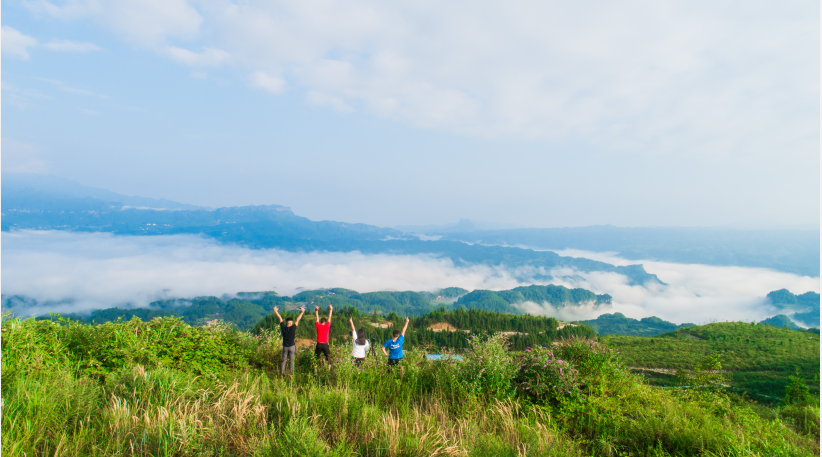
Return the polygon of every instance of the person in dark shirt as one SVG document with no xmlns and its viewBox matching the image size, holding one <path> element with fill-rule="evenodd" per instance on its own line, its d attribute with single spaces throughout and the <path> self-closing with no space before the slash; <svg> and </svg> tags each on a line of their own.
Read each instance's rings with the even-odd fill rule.
<svg viewBox="0 0 822 457">
<path fill-rule="evenodd" d="M 281 374 L 285 376 L 285 371 L 288 359 L 290 359 L 290 375 L 293 375 L 296 352 L 296 347 L 295 340 L 297 327 L 305 312 L 305 308 L 304 306 L 300 308 L 301 311 L 295 322 L 291 317 L 286 318 L 284 322 L 283 319 L 278 312 L 278 308 L 276 305 L 273 309 L 280 322 L 280 327 L 283 340 L 283 358 L 281 368 Z"/>
<path fill-rule="evenodd" d="M 319 314 L 320 307 L 315 305 L 315 314 L 316 320 L 315 324 L 317 333 L 317 341 L 315 349 L 315 358 L 320 359 L 323 354 L 327 362 L 329 362 L 329 369 L 330 367 L 330 358 L 329 335 L 331 324 L 331 320 L 333 312 L 333 305 L 329 305 L 329 314 L 327 319 L 325 318 L 320 319 Z"/>
</svg>

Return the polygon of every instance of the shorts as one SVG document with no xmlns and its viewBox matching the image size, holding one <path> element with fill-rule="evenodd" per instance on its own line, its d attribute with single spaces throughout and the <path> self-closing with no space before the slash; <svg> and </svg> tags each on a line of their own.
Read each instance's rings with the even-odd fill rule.
<svg viewBox="0 0 822 457">
<path fill-rule="evenodd" d="M 391 366 L 399 364 L 402 360 L 402 358 L 398 358 L 400 359 L 388 359 L 388 365 Z"/>
<path fill-rule="evenodd" d="M 365 360 L 365 358 L 353 358 L 353 363 L 354 361 L 355 366 L 359 367 Z"/>
<path fill-rule="evenodd" d="M 324 354 L 326 359 L 326 360 L 330 360 L 330 351 L 329 344 L 327 343 L 317 343 L 315 347 L 315 357 L 320 358 L 320 354 Z"/>
</svg>

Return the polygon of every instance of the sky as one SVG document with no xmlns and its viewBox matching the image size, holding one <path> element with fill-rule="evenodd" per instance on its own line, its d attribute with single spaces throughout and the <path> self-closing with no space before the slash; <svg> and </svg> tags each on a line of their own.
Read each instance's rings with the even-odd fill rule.
<svg viewBox="0 0 822 457">
<path fill-rule="evenodd" d="M 509 1 L 505 2 L 130 0 L 9 0 L 2 3 L 2 171 L 48 173 L 117 192 L 216 207 L 281 203 L 305 217 L 382 225 L 453 223 L 462 218 L 538 227 L 610 224 L 625 226 L 705 226 L 774 223 L 789 225 L 818 224 L 820 216 L 819 3 L 738 1 L 607 2 Z"/>
<path fill-rule="evenodd" d="M 367 255 L 356 252 L 287 252 L 274 249 L 254 249 L 221 244 L 210 238 L 192 235 L 150 236 L 118 236 L 108 233 L 78 233 L 59 231 L 17 231 L 2 233 L 2 261 L 3 294 L 24 295 L 41 303 L 73 299 L 65 304 L 14 310 L 20 316 L 50 312 L 80 312 L 109 307 L 144 307 L 154 300 L 272 290 L 284 295 L 325 287 L 342 287 L 364 292 L 391 290 L 434 291 L 445 287 L 502 290 L 524 285 L 549 283 L 574 288 L 578 287 L 612 296 L 611 306 L 583 306 L 556 310 L 546 303 L 522 303 L 517 306 L 524 312 L 569 320 L 592 319 L 604 313 L 620 312 L 635 319 L 654 316 L 677 323 L 703 324 L 715 321 L 759 321 L 783 312 L 772 307 L 765 297 L 770 291 L 786 288 L 796 293 L 820 292 L 819 279 L 756 268 L 677 264 L 641 260 L 647 271 L 658 276 L 664 285 L 632 286 L 624 275 L 605 272 L 584 272 L 560 269 L 546 272 L 557 277 L 551 281 L 530 277 L 527 269 L 512 270 L 501 266 L 474 265 L 459 267 L 447 259 L 421 255 Z M 560 254 L 596 259 L 619 265 L 635 264 L 613 254 L 569 250 Z"/>
</svg>

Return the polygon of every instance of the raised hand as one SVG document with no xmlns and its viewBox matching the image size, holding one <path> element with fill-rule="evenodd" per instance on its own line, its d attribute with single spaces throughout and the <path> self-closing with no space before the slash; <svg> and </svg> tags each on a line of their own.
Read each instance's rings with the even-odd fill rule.
<svg viewBox="0 0 822 457">
<path fill-rule="evenodd" d="M 315 305 L 315 311 L 319 311 L 320 307 L 317 305 Z"/>
<path fill-rule="evenodd" d="M 303 313 L 306 309 L 304 305 L 300 307 L 300 309 Z"/>
<path fill-rule="evenodd" d="M 329 309 L 332 310 L 333 310 L 333 305 L 329 305 Z"/>
<path fill-rule="evenodd" d="M 409 317 L 406 317 L 405 319 L 406 323 L 409 322 Z"/>
<path fill-rule="evenodd" d="M 275 313 L 278 312 L 278 307 L 276 306 L 275 305 L 273 309 Z"/>
<path fill-rule="evenodd" d="M 349 317 L 349 322 L 353 324 L 353 318 L 351 317 Z"/>
</svg>

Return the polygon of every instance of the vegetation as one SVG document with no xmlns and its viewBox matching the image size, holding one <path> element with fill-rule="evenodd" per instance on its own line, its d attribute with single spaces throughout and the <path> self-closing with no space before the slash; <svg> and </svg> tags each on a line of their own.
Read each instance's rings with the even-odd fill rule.
<svg viewBox="0 0 822 457">
<path fill-rule="evenodd" d="M 150 304 L 148 308 L 111 308 L 93 311 L 88 314 L 72 314 L 64 316 L 78 321 L 88 323 L 103 323 L 119 319 L 128 320 L 135 316 L 147 320 L 157 317 L 181 317 L 188 325 L 202 325 L 213 319 L 220 319 L 233 324 L 243 330 L 251 329 L 256 323 L 272 312 L 273 306 L 279 306 L 284 310 L 295 310 L 302 306 L 309 308 L 334 306 L 338 310 L 348 307 L 356 309 L 360 313 L 367 314 L 417 316 L 432 312 L 443 307 L 447 309 L 466 308 L 521 314 L 510 304 L 524 301 L 549 302 L 559 307 L 572 306 L 593 302 L 604 304 L 610 302 L 610 295 L 596 295 L 584 289 L 568 289 L 562 286 L 540 286 L 534 285 L 499 292 L 477 291 L 470 293 L 464 289 L 452 287 L 432 292 L 393 291 L 361 293 L 349 289 L 337 288 L 304 291 L 290 297 L 279 295 L 275 292 L 240 292 L 233 298 L 203 297 L 157 301 Z M 48 309 L 48 303 L 38 303 L 25 297 L 15 296 L 3 296 L 3 308 L 18 313 L 33 307 Z M 466 297 L 477 297 L 483 294 L 492 295 L 496 299 L 484 301 L 475 299 L 465 300 Z M 458 297 L 462 297 L 453 304 L 447 303 Z M 498 306 L 496 300 L 501 300 L 505 307 Z"/>
<path fill-rule="evenodd" d="M 560 323 L 554 318 L 505 314 L 473 309 L 467 310 L 461 308 L 451 311 L 441 308 L 433 312 L 412 318 L 405 339 L 405 348 L 421 347 L 459 349 L 468 348 L 471 340 L 478 337 L 487 337 L 500 332 L 505 332 L 511 349 L 523 350 L 529 347 L 548 346 L 557 339 L 575 336 L 593 338 L 596 334 L 591 328 L 585 325 L 566 326 L 560 329 Z M 390 338 L 394 329 L 402 328 L 404 319 L 393 312 L 384 318 L 360 313 L 356 308 L 347 307 L 340 309 L 335 308 L 329 336 L 332 342 L 343 343 L 350 335 L 349 318 L 353 319 L 356 328 L 365 330 L 366 337 L 373 338 L 381 344 Z M 297 330 L 297 338 L 313 339 L 316 335 L 315 320 L 312 310 L 308 310 Z M 253 329 L 254 334 L 279 331 L 279 320 L 272 314 L 260 321 Z M 436 324 L 448 324 L 452 327 L 450 331 L 446 330 L 436 331 L 429 328 Z M 284 319 L 289 316 L 295 318 L 299 315 L 296 310 L 282 315 Z"/>
<path fill-rule="evenodd" d="M 532 302 L 540 304 L 547 303 L 557 308 L 569 306 L 577 306 L 581 304 L 607 305 L 611 303 L 611 296 L 606 294 L 598 295 L 588 290 L 579 288 L 569 289 L 563 286 L 551 285 L 544 286 L 538 285 L 530 285 L 502 291 L 476 290 L 460 297 L 456 302 L 455 306 L 480 309 L 497 312 L 516 314 L 523 313 L 513 305 L 527 302 Z"/>
<path fill-rule="evenodd" d="M 793 311 L 790 317 L 806 325 L 819 328 L 820 324 L 820 293 L 808 292 L 800 295 L 796 295 L 785 289 L 770 292 L 767 297 L 775 307 L 788 311 Z"/>
<path fill-rule="evenodd" d="M 799 330 L 802 328 L 797 325 L 787 316 L 783 314 L 780 314 L 764 320 L 760 321 L 760 324 L 791 329 L 792 330 Z"/>
<path fill-rule="evenodd" d="M 361 369 L 352 364 L 347 345 L 333 345 L 331 370 L 315 366 L 312 352 L 300 350 L 294 379 L 277 376 L 281 342 L 276 333 L 253 336 L 219 325 L 191 327 L 178 319 L 160 318 L 145 323 L 136 318 L 126 322 L 88 325 L 62 320 L 5 319 L 2 324 L 2 449 L 10 455 L 47 456 L 175 455 L 368 456 L 464 455 L 627 456 L 810 456 L 819 454 L 819 405 L 800 392 L 789 406 L 765 409 L 717 389 L 654 389 L 622 367 L 614 350 L 589 339 L 569 338 L 548 349 L 541 347 L 519 352 L 509 351 L 503 336 L 472 339 L 461 363 L 452 358 L 428 362 L 421 347 L 408 351 L 401 365 L 390 372 L 382 360 L 368 359 Z"/>
<path fill-rule="evenodd" d="M 679 328 L 693 326 L 694 324 L 687 323 L 679 325 L 666 321 L 654 316 L 645 318 L 638 320 L 626 317 L 621 313 L 615 313 L 611 314 L 602 314 L 597 319 L 580 321 L 592 327 L 599 335 L 619 335 L 650 336 L 673 331 Z"/>
<path fill-rule="evenodd" d="M 735 390 L 763 403 L 776 403 L 782 398 L 790 377 L 798 371 L 808 382 L 808 387 L 815 397 L 819 397 L 820 347 L 819 334 L 752 323 L 731 322 L 681 328 L 669 333 L 653 337 L 601 336 L 600 341 L 618 350 L 624 363 L 644 373 L 653 384 L 665 386 L 675 386 L 675 370 L 694 367 L 709 355 L 718 355 L 728 382 Z"/>
</svg>

